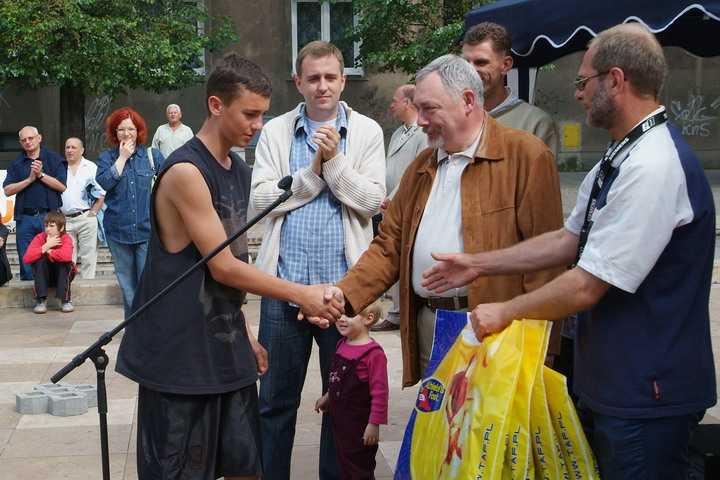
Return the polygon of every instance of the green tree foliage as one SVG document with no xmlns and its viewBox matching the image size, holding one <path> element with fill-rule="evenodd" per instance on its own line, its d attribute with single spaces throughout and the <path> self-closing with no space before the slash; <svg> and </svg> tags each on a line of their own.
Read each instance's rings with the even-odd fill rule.
<svg viewBox="0 0 720 480">
<path fill-rule="evenodd" d="M 202 65 L 202 52 L 215 50 L 237 39 L 232 22 L 226 17 L 211 19 L 200 2 L 184 0 L 0 0 L 0 79 L 0 85 L 14 79 L 20 88 L 34 90 L 54 83 L 60 87 L 61 117 L 71 124 L 67 135 L 84 133 L 84 99 L 88 96 L 102 94 L 113 97 L 130 89 L 140 88 L 159 93 L 198 84 L 204 77 L 195 70 Z"/>
<path fill-rule="evenodd" d="M 359 61 L 365 66 L 375 67 L 380 71 L 396 72 L 401 71 L 412 75 L 432 60 L 457 49 L 464 30 L 464 14 L 478 6 L 492 2 L 492 0 L 477 1 L 467 0 L 353 0 L 359 21 L 349 40 L 361 42 Z"/>
</svg>

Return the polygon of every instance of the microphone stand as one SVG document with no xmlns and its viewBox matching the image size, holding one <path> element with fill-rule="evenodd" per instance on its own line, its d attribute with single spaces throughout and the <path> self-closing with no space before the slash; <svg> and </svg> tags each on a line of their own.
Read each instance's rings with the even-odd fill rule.
<svg viewBox="0 0 720 480">
<path fill-rule="evenodd" d="M 103 480 L 110 480 L 110 475 L 107 418 L 107 394 L 105 382 L 105 373 L 110 359 L 103 348 L 120 332 L 197 270 L 248 230 L 279 205 L 287 200 L 293 193 L 291 189 L 293 180 L 291 176 L 285 176 L 278 183 L 278 187 L 284 191 L 274 202 L 258 214 L 239 230 L 223 242 L 172 282 L 112 330 L 101 335 L 97 341 L 80 354 L 76 356 L 63 368 L 50 378 L 53 383 L 57 383 L 73 370 L 81 365 L 89 358 L 95 364 L 97 383 L 97 402 L 100 428 Z"/>
</svg>

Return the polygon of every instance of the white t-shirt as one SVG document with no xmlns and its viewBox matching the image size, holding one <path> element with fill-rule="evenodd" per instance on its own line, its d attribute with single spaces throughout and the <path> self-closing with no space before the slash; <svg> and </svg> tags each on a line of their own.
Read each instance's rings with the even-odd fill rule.
<svg viewBox="0 0 720 480">
<path fill-rule="evenodd" d="M 84 191 L 89 179 L 94 179 L 97 171 L 97 165 L 83 157 L 75 175 L 72 170 L 68 165 L 67 176 L 66 189 L 62 194 L 62 203 L 61 211 L 66 214 L 72 214 L 84 210 L 90 209 L 92 206 L 85 198 Z"/>
<path fill-rule="evenodd" d="M 655 265 L 669 241 L 674 229 L 692 221 L 693 215 L 681 163 L 678 159 L 675 146 L 665 124 L 657 126 L 620 152 L 612 162 L 618 176 L 608 191 L 606 202 L 600 201 L 592 216 L 593 224 L 578 266 L 595 276 L 626 292 L 634 293 Z M 585 217 L 588 199 L 598 170 L 599 163 L 587 175 L 580 188 L 576 205 L 564 226 L 572 233 L 579 234 Z"/>
</svg>

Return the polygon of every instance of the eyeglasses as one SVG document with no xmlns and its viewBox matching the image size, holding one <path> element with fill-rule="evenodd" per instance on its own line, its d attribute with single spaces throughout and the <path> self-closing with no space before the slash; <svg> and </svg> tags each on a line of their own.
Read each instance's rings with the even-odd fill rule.
<svg viewBox="0 0 720 480">
<path fill-rule="evenodd" d="M 126 129 L 116 129 L 117 133 L 122 134 L 126 133 L 129 134 L 130 134 L 137 131 L 137 128 L 128 128 Z"/>
<path fill-rule="evenodd" d="M 38 135 L 34 135 L 36 136 L 31 136 L 19 139 L 21 143 L 27 142 L 31 142 L 35 139 L 36 139 Z"/>
<path fill-rule="evenodd" d="M 576 89 L 581 92 L 585 89 L 587 83 L 590 79 L 606 75 L 610 72 L 608 71 L 604 72 L 598 74 L 586 77 L 577 77 L 574 82 L 573 82 Z"/>
</svg>

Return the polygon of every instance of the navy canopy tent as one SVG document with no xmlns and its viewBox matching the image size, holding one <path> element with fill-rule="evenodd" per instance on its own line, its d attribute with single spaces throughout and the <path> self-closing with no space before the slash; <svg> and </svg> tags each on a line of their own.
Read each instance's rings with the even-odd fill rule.
<svg viewBox="0 0 720 480">
<path fill-rule="evenodd" d="M 516 67 L 537 68 L 573 52 L 584 50 L 589 40 L 603 30 L 614 25 L 634 21 L 641 22 L 654 32 L 663 46 L 675 46 L 680 47 L 697 56 L 707 57 L 720 55 L 720 0 L 691 1 L 685 0 L 603 0 L 599 2 L 576 0 L 503 0 L 478 8 L 464 15 L 466 29 L 485 20 L 504 25 L 511 35 Z"/>
<path fill-rule="evenodd" d="M 597 2 L 578 0 L 501 0 L 493 4 L 483 6 L 473 10 L 465 15 L 465 30 L 481 22 L 489 21 L 504 25 L 510 34 L 513 46 L 514 69 L 508 76 L 508 82 L 518 93 L 520 97 L 533 103 L 537 69 L 566 55 L 585 50 L 589 40 L 605 29 L 618 24 L 634 21 L 643 23 L 655 34 L 662 45 L 680 47 L 697 56 L 707 57 L 720 55 L 720 0 L 691 1 L 687 0 L 604 0 Z"/>
</svg>

